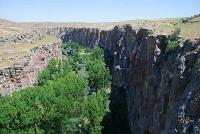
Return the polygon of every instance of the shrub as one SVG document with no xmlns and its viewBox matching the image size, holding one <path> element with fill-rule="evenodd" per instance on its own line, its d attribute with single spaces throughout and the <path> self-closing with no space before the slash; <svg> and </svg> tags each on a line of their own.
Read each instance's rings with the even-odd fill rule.
<svg viewBox="0 0 200 134">
<path fill-rule="evenodd" d="M 169 52 L 171 52 L 175 51 L 178 46 L 180 42 L 179 41 L 179 36 L 181 31 L 180 28 L 179 28 L 175 29 L 175 30 L 169 38 L 169 41 L 167 43 L 167 49 L 165 49 Z"/>
<path fill-rule="evenodd" d="M 167 51 L 172 51 L 176 50 L 176 49 L 178 46 L 179 42 L 177 41 L 169 41 L 167 45 Z"/>
<path fill-rule="evenodd" d="M 176 28 L 170 37 L 170 40 L 173 41 L 178 41 L 179 39 L 179 37 L 181 30 L 180 28 Z"/>
</svg>

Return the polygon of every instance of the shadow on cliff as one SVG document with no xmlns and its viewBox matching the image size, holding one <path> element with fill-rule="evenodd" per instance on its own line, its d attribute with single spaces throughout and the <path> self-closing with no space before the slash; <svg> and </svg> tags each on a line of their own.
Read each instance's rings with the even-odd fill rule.
<svg viewBox="0 0 200 134">
<path fill-rule="evenodd" d="M 104 119 L 103 124 L 104 128 L 102 132 L 102 134 L 131 134 L 129 127 L 127 116 L 127 100 L 126 89 L 122 88 L 118 88 L 112 87 L 112 89 L 110 97 L 110 112 Z"/>
</svg>

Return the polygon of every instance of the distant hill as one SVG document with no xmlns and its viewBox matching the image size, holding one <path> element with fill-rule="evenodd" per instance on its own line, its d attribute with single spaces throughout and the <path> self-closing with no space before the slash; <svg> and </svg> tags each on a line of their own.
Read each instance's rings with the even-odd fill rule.
<svg viewBox="0 0 200 134">
<path fill-rule="evenodd" d="M 14 22 L 4 19 L 0 18 L 0 25 L 7 25 L 14 24 Z"/>
<path fill-rule="evenodd" d="M 6 31 L 1 31 L 0 34 L 8 35 L 14 33 L 23 31 L 27 31 L 34 28 L 51 28 L 60 27 L 81 28 L 97 28 L 105 30 L 112 29 L 114 26 L 119 25 L 129 24 L 136 30 L 142 27 L 143 28 L 151 29 L 155 35 L 160 34 L 171 34 L 175 29 L 180 28 L 181 30 L 181 36 L 186 39 L 190 39 L 192 40 L 200 37 L 200 14 L 191 17 L 179 18 L 167 18 L 163 19 L 145 20 L 130 20 L 118 22 L 105 22 L 93 23 L 75 22 L 65 23 L 42 22 L 24 22 L 16 23 L 8 20 L 2 19 L 0 19 L 0 25 L 6 25 L 6 29 L 3 29 Z"/>
</svg>

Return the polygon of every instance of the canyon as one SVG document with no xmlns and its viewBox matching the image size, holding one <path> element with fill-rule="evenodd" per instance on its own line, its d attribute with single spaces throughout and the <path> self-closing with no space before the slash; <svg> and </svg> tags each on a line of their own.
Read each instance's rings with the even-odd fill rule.
<svg viewBox="0 0 200 134">
<path fill-rule="evenodd" d="M 94 47 L 98 46 L 102 48 L 104 52 L 105 63 L 109 68 L 112 74 L 112 85 L 111 98 L 111 112 L 115 112 L 112 116 L 114 121 L 118 122 L 122 121 L 126 125 L 124 129 L 130 129 L 131 133 L 142 134 L 191 133 L 196 134 L 200 133 L 200 55 L 200 40 L 192 41 L 185 40 L 181 42 L 173 52 L 167 50 L 167 43 L 170 39 L 170 35 L 153 35 L 151 30 L 143 28 L 135 30 L 129 25 L 122 26 L 116 26 L 110 30 L 105 30 L 94 28 L 70 28 L 66 27 L 62 28 L 34 28 L 31 34 L 43 36 L 55 36 L 63 41 L 49 44 L 45 44 L 34 49 L 31 56 L 23 57 L 25 58 L 21 64 L 10 67 L 4 68 L 0 70 L 0 93 L 2 96 L 10 94 L 12 91 L 31 86 L 36 82 L 36 76 L 47 64 L 51 58 L 62 59 L 62 52 L 61 47 L 62 43 L 71 42 L 77 42 L 87 46 L 88 47 Z M 124 133 L 119 127 L 116 133 Z M 6 44 L 4 40 L 2 47 Z M 117 118 L 122 118 L 121 120 L 117 121 Z"/>
<path fill-rule="evenodd" d="M 117 27 L 110 31 L 99 31 L 96 29 L 73 29 L 67 30 L 66 34 L 61 38 L 65 42 L 72 41 L 81 43 L 82 44 L 87 44 L 88 47 L 93 47 L 99 45 L 104 51 L 105 60 L 112 73 L 112 85 L 114 92 L 119 89 L 123 89 L 127 96 L 128 115 L 129 125 L 132 133 L 184 133 L 186 132 L 199 133 L 199 107 L 200 103 L 199 98 L 199 90 L 200 86 L 198 82 L 200 81 L 199 66 L 200 42 L 198 41 L 194 43 L 187 41 L 180 43 L 180 45 L 175 52 L 171 53 L 166 50 L 166 43 L 169 37 L 165 35 L 159 35 L 155 37 L 148 34 L 151 32 L 146 29 L 141 29 L 137 32 L 128 25 L 121 28 Z M 63 31 L 62 29 L 57 31 Z M 47 34 L 51 34 L 49 31 Z"/>
</svg>

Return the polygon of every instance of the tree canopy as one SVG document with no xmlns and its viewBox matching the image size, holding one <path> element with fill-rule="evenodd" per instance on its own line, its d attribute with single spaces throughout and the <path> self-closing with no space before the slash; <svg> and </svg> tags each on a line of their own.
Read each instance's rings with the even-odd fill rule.
<svg viewBox="0 0 200 134">
<path fill-rule="evenodd" d="M 60 61 L 53 59 L 49 62 L 48 66 L 38 75 L 38 82 L 35 86 L 13 93 L 12 96 L 0 97 L 0 133 L 7 134 L 36 134 L 34 133 L 41 134 L 45 133 L 60 134 L 84 134 L 88 133 L 95 134 L 101 133 L 103 127 L 101 123 L 105 115 L 109 112 L 108 105 L 108 93 L 106 92 L 110 85 L 110 79 L 111 77 L 109 71 L 104 62 L 102 49 L 98 48 L 91 49 L 82 47 L 80 44 L 74 43 L 69 44 L 64 44 L 63 47 L 64 60 Z"/>
</svg>

